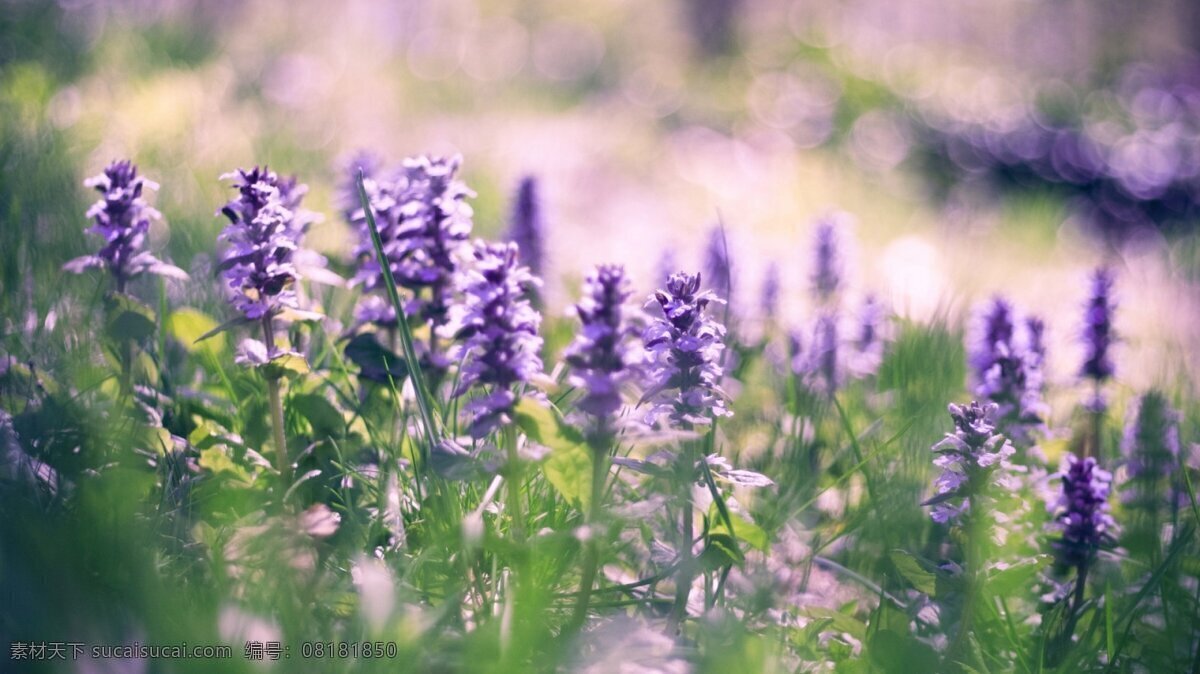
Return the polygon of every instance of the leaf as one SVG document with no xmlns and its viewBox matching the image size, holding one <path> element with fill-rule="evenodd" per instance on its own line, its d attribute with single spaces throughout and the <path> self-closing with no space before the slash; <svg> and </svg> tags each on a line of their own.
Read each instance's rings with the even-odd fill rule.
<svg viewBox="0 0 1200 674">
<path fill-rule="evenodd" d="M 198 462 L 200 467 L 219 475 L 227 475 L 240 481 L 249 482 L 249 475 L 245 469 L 233 461 L 228 452 L 228 448 L 222 445 L 202 450 Z"/>
<path fill-rule="evenodd" d="M 285 352 L 277 355 L 260 368 L 266 378 L 277 379 L 284 376 L 293 377 L 311 372 L 307 362 L 300 354 L 292 352 Z"/>
<path fill-rule="evenodd" d="M 873 632 L 867 644 L 870 661 L 875 666 L 872 671 L 893 672 L 898 674 L 906 672 L 932 672 L 938 670 L 939 660 L 937 652 L 930 646 L 916 639 L 892 630 L 883 629 Z"/>
<path fill-rule="evenodd" d="M 738 469 L 733 469 L 720 472 L 714 472 L 714 476 L 718 479 L 723 479 L 739 486 L 754 487 L 767 487 L 776 484 L 771 479 L 762 474 L 753 471 Z"/>
<path fill-rule="evenodd" d="M 322 437 L 342 437 L 345 433 L 345 420 L 341 412 L 323 396 L 317 393 L 307 393 L 289 397 L 289 409 L 301 415 L 309 422 L 315 436 Z"/>
<path fill-rule="evenodd" d="M 737 539 L 745 542 L 752 547 L 765 552 L 769 546 L 769 538 L 766 532 L 756 524 L 732 513 L 729 521 L 734 529 L 730 533 L 722 518 L 718 518 L 715 503 L 710 509 L 709 518 L 715 523 L 709 531 L 733 535 Z"/>
<path fill-rule="evenodd" d="M 514 412 L 515 421 L 529 439 L 550 449 L 550 455 L 542 464 L 542 471 L 555 488 L 566 500 L 582 510 L 590 508 L 591 492 L 592 455 L 580 432 L 566 424 L 555 410 L 530 399 L 524 399 L 516 405 Z"/>
<path fill-rule="evenodd" d="M 936 574 L 930 570 L 916 557 L 905 551 L 897 549 L 889 553 L 889 557 L 899 573 L 920 592 L 930 596 L 936 596 L 937 578 Z"/>
<path fill-rule="evenodd" d="M 707 570 L 714 571 L 725 567 L 739 565 L 744 561 L 744 557 L 738 548 L 735 538 L 727 533 L 718 532 L 714 533 L 710 532 L 706 546 L 698 559 L 701 566 Z"/>
<path fill-rule="evenodd" d="M 812 619 L 820 620 L 827 619 L 831 621 L 830 627 L 839 632 L 847 633 L 860 641 L 864 639 L 866 634 L 866 625 L 850 615 L 822 607 L 809 606 L 802 607 L 797 611 L 798 615 Z"/>
<path fill-rule="evenodd" d="M 166 320 L 165 327 L 168 333 L 177 340 L 188 353 L 199 353 L 214 356 L 224 350 L 226 343 L 224 336 L 213 331 L 218 327 L 215 319 L 194 308 L 184 307 L 172 312 Z M 204 335 L 210 335 L 214 339 L 202 344 Z"/>
<path fill-rule="evenodd" d="M 106 333 L 116 341 L 142 341 L 155 333 L 157 316 L 152 309 L 133 297 L 122 293 L 111 293 L 105 298 L 106 318 Z"/>
<path fill-rule="evenodd" d="M 344 349 L 345 356 L 360 368 L 360 376 L 371 381 L 386 383 L 391 379 L 399 385 L 408 374 L 408 368 L 403 358 L 382 346 L 372 333 L 360 333 L 350 340 Z"/>
<path fill-rule="evenodd" d="M 1039 571 L 1048 565 L 1052 559 L 1049 555 L 1038 555 L 1008 566 L 1007 568 L 993 571 L 988 577 L 986 583 L 987 590 L 995 596 L 1005 597 L 1010 596 L 1029 586 L 1036 577 Z"/>
</svg>

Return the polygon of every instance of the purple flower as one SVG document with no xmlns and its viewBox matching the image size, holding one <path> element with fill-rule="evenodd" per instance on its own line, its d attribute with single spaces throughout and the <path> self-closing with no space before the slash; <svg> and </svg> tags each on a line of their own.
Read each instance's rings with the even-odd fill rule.
<svg viewBox="0 0 1200 674">
<path fill-rule="evenodd" d="M 832 212 L 818 219 L 815 226 L 813 245 L 813 266 L 811 274 L 811 281 L 814 295 L 820 303 L 829 303 L 842 287 L 844 267 L 842 237 L 848 216 L 840 212 Z"/>
<path fill-rule="evenodd" d="M 887 315 L 883 304 L 873 295 L 867 295 L 864 299 L 858 315 L 857 331 L 854 338 L 854 355 L 852 367 L 856 374 L 861 376 L 873 374 L 882 362 L 885 344 L 884 339 L 885 321 Z"/>
<path fill-rule="evenodd" d="M 725 231 L 722 225 L 718 224 L 710 232 L 708 243 L 705 252 L 705 271 L 709 281 L 709 285 L 716 293 L 727 301 L 731 299 L 733 294 L 732 263 L 729 252 Z"/>
<path fill-rule="evenodd" d="M 292 181 L 283 181 L 273 172 L 264 167 L 256 167 L 251 170 L 240 169 L 221 178 L 234 178 L 239 195 L 220 210 L 230 221 L 219 238 L 230 244 L 223 253 L 220 267 L 229 287 L 233 290 L 232 304 L 248 319 L 258 319 L 275 314 L 285 308 L 296 308 L 295 284 L 299 276 L 293 261 L 304 228 L 309 221 L 305 215 L 298 223 L 295 212 L 287 207 L 284 201 L 298 207 L 302 190 Z"/>
<path fill-rule="evenodd" d="M 1095 270 L 1091 279 L 1091 292 L 1085 308 L 1083 335 L 1086 353 L 1080 372 L 1081 376 L 1092 379 L 1097 386 L 1113 376 L 1115 369 L 1110 350 L 1116 338 L 1113 326 L 1113 316 L 1115 309 L 1112 293 L 1115 279 L 1113 273 L 1109 269 L 1101 267 Z"/>
<path fill-rule="evenodd" d="M 515 244 L 488 244 L 477 242 L 474 249 L 475 266 L 463 275 L 464 302 L 453 307 L 452 323 L 456 337 L 463 340 L 461 356 L 465 356 L 460 382 L 453 395 L 459 396 L 474 388 L 491 387 L 488 393 L 469 402 L 465 408 L 473 415 L 469 430 L 474 438 L 482 438 L 500 426 L 512 422 L 513 407 L 517 401 L 514 385 L 528 382 L 543 369 L 540 353 L 543 343 L 538 331 L 542 316 L 530 306 L 529 292 L 541 283 L 518 261 L 519 250 Z"/>
<path fill-rule="evenodd" d="M 365 181 L 378 179 L 382 170 L 382 162 L 375 153 L 365 150 L 360 150 L 351 156 L 346 162 L 342 171 L 343 181 L 339 184 L 335 200 L 336 206 L 347 224 L 356 227 L 363 221 L 362 208 L 357 185 L 358 174 L 361 170 Z"/>
<path fill-rule="evenodd" d="M 1054 528 L 1061 533 L 1061 538 L 1053 544 L 1060 564 L 1069 567 L 1085 567 L 1091 562 L 1100 546 L 1110 540 L 1115 523 L 1110 515 L 1107 500 L 1110 490 L 1112 474 L 1099 468 L 1093 457 L 1080 459 L 1068 453 L 1061 473 L 1062 489 L 1056 508 Z"/>
<path fill-rule="evenodd" d="M 1015 322 L 1011 305 L 1001 297 L 995 297 L 983 314 L 979 340 L 971 359 L 977 379 L 976 394 L 998 405 L 998 419 L 1005 433 L 1018 444 L 1025 445 L 1031 444 L 1035 432 L 1042 427 L 1043 418 L 1047 411 L 1043 398 L 1044 325 L 1039 318 L 1030 318 L 1024 324 L 1024 342 L 1018 342 L 1015 337 Z"/>
<path fill-rule="evenodd" d="M 955 424 L 955 433 L 949 433 L 931 449 L 936 455 L 933 464 L 942 471 L 935 481 L 936 495 L 922 504 L 932 506 L 931 518 L 940 523 L 951 523 L 971 510 L 972 502 L 982 496 L 994 473 L 998 470 L 1005 474 L 1010 468 L 1008 461 L 1015 450 L 1002 435 L 996 433 L 993 419 L 997 409 L 995 404 L 974 402 L 964 406 L 949 404 L 948 410 Z M 996 480 L 1007 487 L 1008 479 Z"/>
<path fill-rule="evenodd" d="M 640 346 L 630 338 L 637 333 L 629 318 L 629 311 L 626 304 L 632 293 L 624 268 L 618 265 L 600 265 L 586 279 L 583 299 L 574 307 L 582 325 L 578 334 L 566 351 L 565 360 L 572 369 L 570 383 L 586 392 L 577 407 L 595 417 L 600 424 L 607 424 L 610 417 L 620 409 L 622 387 L 634 376 L 640 357 Z"/>
<path fill-rule="evenodd" d="M 464 200 L 474 194 L 455 177 L 461 162 L 461 157 L 444 158 L 422 156 L 406 160 L 401 173 L 393 179 L 379 179 L 363 181 L 376 219 L 383 250 L 397 285 L 412 291 L 412 299 L 405 307 L 406 315 L 419 317 L 435 331 L 446 324 L 454 290 L 454 278 L 460 267 L 460 259 L 467 254 L 472 226 L 472 209 Z M 360 242 L 354 253 L 362 260 L 354 281 L 368 291 L 384 289 L 383 276 L 364 217 L 357 217 Z M 388 310 L 383 312 L 359 312 L 360 319 L 365 316 L 385 325 L 395 325 L 394 311 Z M 435 360 L 440 360 L 440 354 L 431 354 Z"/>
<path fill-rule="evenodd" d="M 837 313 L 825 311 L 820 313 L 815 321 L 811 355 L 807 370 L 808 374 L 816 380 L 818 389 L 831 397 L 837 390 L 841 382 L 841 371 L 839 357 L 840 338 Z"/>
<path fill-rule="evenodd" d="M 87 216 L 93 220 L 93 226 L 86 231 L 104 237 L 104 244 L 97 254 L 76 258 L 65 264 L 64 269 L 78 274 L 89 268 L 97 267 L 107 269 L 113 277 L 118 292 L 123 292 L 128 281 L 144 273 L 149 273 L 187 280 L 187 274 L 177 267 L 162 262 L 149 253 L 142 250 L 151 222 L 161 220 L 161 214 L 147 204 L 142 195 L 145 189 L 157 190 L 159 185 L 138 175 L 137 167 L 127 159 L 110 163 L 102 173 L 85 181 L 85 186 L 92 187 L 103 196 L 88 209 Z"/>
<path fill-rule="evenodd" d="M 780 271 L 776 262 L 771 262 L 767 268 L 763 279 L 761 291 L 761 308 L 763 319 L 771 321 L 776 320 L 779 308 L 781 289 Z"/>
<path fill-rule="evenodd" d="M 528 266 L 533 274 L 540 277 L 544 274 L 544 243 L 545 237 L 542 208 L 540 199 L 537 179 L 532 176 L 526 176 L 520 182 L 514 203 L 506 239 L 518 245 L 523 263 Z"/>
<path fill-rule="evenodd" d="M 651 402 L 651 408 L 647 415 L 647 423 L 653 424 L 665 413 L 674 424 L 684 428 L 710 423 L 710 416 L 732 416 L 725 404 L 726 396 L 719 385 L 722 375 L 721 355 L 724 348 L 725 328 L 706 314 L 707 305 L 717 300 L 711 292 L 700 290 L 701 276 L 680 272 L 672 275 L 666 285 L 666 289 L 655 292 L 650 303 L 659 306 L 662 317 L 654 320 L 644 331 L 643 338 L 648 363 L 647 386 L 642 402 Z"/>
</svg>

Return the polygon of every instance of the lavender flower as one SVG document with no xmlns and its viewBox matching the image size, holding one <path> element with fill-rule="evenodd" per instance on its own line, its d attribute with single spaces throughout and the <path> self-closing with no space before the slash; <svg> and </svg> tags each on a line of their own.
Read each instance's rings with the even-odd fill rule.
<svg viewBox="0 0 1200 674">
<path fill-rule="evenodd" d="M 354 154 L 346 161 L 342 172 L 343 180 L 338 186 L 336 198 L 336 205 L 346 223 L 356 227 L 363 219 L 361 203 L 356 182 L 361 171 L 365 181 L 378 179 L 382 169 L 382 163 L 378 156 L 369 151 L 361 150 Z"/>
<path fill-rule="evenodd" d="M 521 254 L 523 263 L 528 266 L 533 274 L 540 277 L 544 274 L 544 242 L 545 236 L 541 203 L 538 192 L 538 180 L 532 176 L 526 176 L 521 181 L 518 187 L 506 239 L 517 244 Z"/>
<path fill-rule="evenodd" d="M 393 180 L 363 182 L 376 217 L 384 254 L 388 259 L 396 284 L 413 292 L 413 298 L 404 309 L 407 315 L 417 315 L 435 331 L 447 324 L 449 308 L 452 302 L 455 276 L 460 266 L 460 257 L 465 256 L 472 227 L 472 209 L 464 200 L 474 194 L 455 176 L 461 163 L 461 157 L 442 158 L 422 156 L 405 160 L 402 174 Z M 383 276 L 364 217 L 359 224 L 360 243 L 355 252 L 362 262 L 353 281 L 370 291 L 384 288 Z M 395 325 L 394 311 L 359 312 L 359 317 L 386 324 Z"/>
<path fill-rule="evenodd" d="M 229 287 L 234 291 L 232 303 L 246 318 L 254 320 L 273 315 L 285 308 L 296 308 L 295 283 L 299 276 L 293 261 L 304 225 L 296 223 L 294 212 L 285 205 L 284 199 L 297 206 L 299 201 L 294 182 L 281 182 L 278 176 L 263 166 L 250 170 L 240 169 L 221 178 L 235 178 L 239 196 L 226 204 L 220 211 L 231 221 L 219 237 L 231 245 L 223 252 L 220 267 Z"/>
<path fill-rule="evenodd" d="M 976 394 L 998 405 L 998 416 L 1002 429 L 1013 440 L 1024 447 L 1032 443 L 1034 433 L 1041 428 L 1046 409 L 1043 397 L 1044 326 L 1040 319 L 1032 318 L 1024 322 L 1025 339 L 1023 344 L 1015 340 L 1015 322 L 1011 305 L 1001 297 L 995 297 L 983 315 L 981 334 L 972 358 L 977 380 Z"/>
<path fill-rule="evenodd" d="M 843 256 L 842 231 L 848 218 L 845 213 L 833 212 L 818 219 L 815 226 L 813 246 L 813 266 L 811 277 L 813 293 L 819 302 L 826 303 L 830 302 L 842 286 L 844 266 Z"/>
<path fill-rule="evenodd" d="M 1115 306 L 1112 296 L 1114 276 L 1110 270 L 1100 267 L 1092 274 L 1090 296 L 1085 308 L 1083 336 L 1086 350 L 1086 355 L 1080 371 L 1081 376 L 1092 379 L 1097 386 L 1113 376 L 1115 369 L 1110 350 L 1116 337 L 1113 327 L 1113 317 Z"/>
<path fill-rule="evenodd" d="M 882 362 L 884 349 L 884 323 L 886 315 L 883 304 L 873 295 L 866 295 L 859 311 L 857 330 L 853 344 L 855 350 L 852 366 L 855 373 L 861 376 L 873 374 Z"/>
<path fill-rule="evenodd" d="M 110 163 L 102 173 L 85 181 L 85 186 L 92 187 L 103 196 L 90 207 L 86 214 L 95 223 L 86 232 L 100 235 L 106 241 L 98 253 L 73 259 L 64 265 L 65 270 L 78 274 L 89 268 L 105 268 L 112 275 L 118 292 L 123 292 L 128 282 L 144 273 L 148 273 L 181 279 L 189 278 L 183 270 L 159 260 L 149 253 L 142 250 L 151 222 L 161 220 L 161 214 L 147 204 L 142 195 L 145 189 L 157 190 L 159 185 L 138 175 L 137 167 L 127 159 Z"/>
<path fill-rule="evenodd" d="M 761 308 L 763 319 L 770 321 L 776 320 L 779 309 L 779 305 L 781 290 L 780 270 L 775 262 L 770 262 L 763 279 L 761 291 Z"/>
<path fill-rule="evenodd" d="M 930 516 L 938 523 L 951 523 L 971 510 L 972 502 L 981 497 L 998 469 L 1002 474 L 997 481 L 1003 486 L 1010 486 L 1005 474 L 1010 468 L 1008 461 L 1015 450 L 1002 435 L 996 433 L 993 418 L 997 410 L 996 404 L 973 402 L 965 406 L 950 404 L 948 409 L 955 425 L 955 432 L 946 434 L 945 438 L 931 448 L 935 454 L 934 465 L 943 471 L 935 481 L 936 495 L 922 505 L 934 506 Z"/>
<path fill-rule="evenodd" d="M 732 298 L 732 265 L 724 228 L 719 224 L 711 230 L 705 253 L 705 271 L 709 280 L 709 287 L 729 302 Z"/>
<path fill-rule="evenodd" d="M 583 300 L 575 308 L 583 327 L 566 351 L 565 360 L 574 369 L 569 383 L 584 390 L 585 394 L 578 404 L 579 409 L 595 417 L 600 424 L 604 424 L 621 408 L 621 389 L 635 374 L 640 355 L 638 346 L 629 338 L 636 333 L 630 321 L 626 304 L 632 292 L 623 267 L 616 265 L 600 265 L 587 277 Z"/>
<path fill-rule="evenodd" d="M 841 371 L 839 357 L 840 340 L 837 314 L 832 312 L 821 312 L 815 321 L 811 358 L 807 369 L 809 375 L 815 378 L 818 383 L 818 388 L 831 397 L 836 392 L 841 382 Z"/>
<path fill-rule="evenodd" d="M 642 401 L 652 403 L 646 422 L 652 424 L 665 413 L 674 424 L 685 428 L 710 423 L 710 416 L 732 416 L 725 404 L 726 396 L 719 385 L 723 373 L 720 359 L 724 346 L 724 327 L 705 314 L 707 306 L 718 299 L 710 292 L 701 290 L 701 276 L 681 272 L 671 275 L 664 290 L 654 292 L 651 304 L 657 303 L 663 315 L 648 326 L 642 335 L 648 362 L 648 386 Z"/>
<path fill-rule="evenodd" d="M 466 410 L 472 414 L 470 429 L 472 437 L 482 438 L 500 426 L 510 423 L 517 398 L 513 385 L 527 382 L 542 371 L 541 350 L 542 340 L 538 333 L 541 317 L 530 305 L 527 294 L 541 282 L 518 262 L 519 249 L 515 244 L 488 244 L 477 242 L 474 249 L 475 267 L 465 274 L 464 302 L 453 307 L 452 325 L 456 326 L 455 336 L 465 341 L 462 347 L 465 363 L 455 396 L 462 395 L 473 388 L 491 386 L 491 392 L 467 403 Z"/>
<path fill-rule="evenodd" d="M 1108 497 L 1112 478 L 1111 473 L 1100 469 L 1093 457 L 1081 459 L 1069 454 L 1061 471 L 1062 491 L 1057 504 L 1054 527 L 1061 532 L 1061 538 L 1053 544 L 1060 564 L 1067 567 L 1083 568 L 1089 565 L 1100 546 L 1111 539 L 1111 531 L 1115 525 L 1109 513 Z"/>
</svg>

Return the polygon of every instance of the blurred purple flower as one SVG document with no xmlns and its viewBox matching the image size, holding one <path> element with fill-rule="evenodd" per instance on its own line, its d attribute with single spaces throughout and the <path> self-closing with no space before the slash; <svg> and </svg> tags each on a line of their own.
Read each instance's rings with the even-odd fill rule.
<svg viewBox="0 0 1200 674">
<path fill-rule="evenodd" d="M 1181 416 L 1160 392 L 1151 391 L 1139 397 L 1131 406 L 1125 427 L 1121 447 L 1128 478 L 1124 488 L 1127 502 L 1152 509 L 1170 502 L 1169 491 L 1180 492 L 1177 486 L 1164 488 L 1164 482 L 1169 482 L 1179 468 L 1178 462 L 1181 449 L 1179 427 Z"/>
<path fill-rule="evenodd" d="M 996 296 L 982 315 L 980 337 L 972 357 L 977 383 L 975 394 L 998 405 L 998 421 L 1003 431 L 1015 442 L 1025 447 L 1033 442 L 1034 433 L 1042 427 L 1047 410 L 1043 397 L 1044 325 L 1040 319 L 1030 318 L 1024 324 L 1024 342 L 1017 342 L 1012 307 L 1005 299 Z"/>
<path fill-rule="evenodd" d="M 565 361 L 572 367 L 571 384 L 586 391 L 577 408 L 595 417 L 602 426 L 621 408 L 621 388 L 635 376 L 640 357 L 640 346 L 631 338 L 638 333 L 630 320 L 627 302 L 633 293 L 623 267 L 618 265 L 600 265 L 586 279 L 583 300 L 574 308 L 583 326 L 565 353 Z"/>
<path fill-rule="evenodd" d="M 1115 524 L 1109 513 L 1108 497 L 1110 490 L 1112 474 L 1099 468 L 1093 457 L 1080 459 L 1069 453 L 1060 474 L 1062 479 L 1062 490 L 1056 506 L 1054 528 L 1061 533 L 1061 538 L 1053 543 L 1060 565 L 1079 568 L 1089 564 L 1102 544 L 1110 541 Z"/>
<path fill-rule="evenodd" d="M 843 232 L 847 215 L 840 212 L 832 212 L 816 220 L 813 243 L 813 264 L 811 279 L 813 294 L 820 303 L 829 303 L 842 287 L 844 269 Z"/>
<path fill-rule="evenodd" d="M 1006 472 L 1010 470 L 1008 460 L 1015 451 L 1003 436 L 995 432 L 994 416 L 997 410 L 996 404 L 973 402 L 965 406 L 950 404 L 948 410 L 955 424 L 955 433 L 949 433 L 931 449 L 936 455 L 933 464 L 942 471 L 935 481 L 936 495 L 922 504 L 934 507 L 930 515 L 935 522 L 952 523 L 971 509 L 972 501 L 981 496 L 996 471 Z M 1007 486 L 1007 480 L 996 480 Z"/>
<path fill-rule="evenodd" d="M 768 266 L 763 279 L 761 291 L 761 309 L 763 319 L 769 321 L 777 321 L 781 291 L 781 281 L 779 268 L 776 262 L 771 262 Z"/>
<path fill-rule="evenodd" d="M 816 380 L 821 391 L 830 396 L 835 394 L 841 382 L 839 319 L 835 312 L 821 312 L 815 320 L 811 355 L 807 373 Z"/>
<path fill-rule="evenodd" d="M 731 300 L 733 292 L 732 263 L 725 230 L 722 224 L 717 224 L 710 232 L 707 246 L 705 250 L 705 273 L 709 281 L 709 287 L 727 302 Z"/>
<path fill-rule="evenodd" d="M 451 308 L 455 336 L 464 341 L 461 347 L 465 362 L 455 396 L 462 395 L 474 388 L 491 387 L 488 393 L 469 402 L 465 408 L 472 414 L 470 433 L 475 439 L 484 437 L 500 426 L 510 423 L 517 395 L 513 388 L 515 384 L 528 382 L 543 371 L 540 353 L 543 343 L 538 331 L 542 316 L 530 306 L 529 293 L 541 283 L 529 270 L 518 263 L 519 249 L 514 243 L 489 244 L 479 241 L 474 248 L 475 266 L 464 274 L 464 302 Z"/>
<path fill-rule="evenodd" d="M 515 198 L 506 240 L 516 243 L 519 248 L 522 262 L 530 269 L 533 274 L 540 277 L 545 273 L 544 258 L 545 229 L 537 179 L 532 176 L 526 176 L 520 182 Z"/>
<path fill-rule="evenodd" d="M 285 308 L 296 308 L 295 284 L 299 276 L 293 261 L 305 224 L 296 222 L 295 213 L 285 205 L 284 199 L 298 207 L 301 192 L 294 181 L 281 181 L 277 175 L 265 167 L 256 167 L 251 170 L 240 169 L 221 178 L 234 178 L 239 195 L 220 210 L 230 221 L 219 238 L 229 243 L 219 266 L 229 286 L 234 291 L 232 303 L 247 319 L 257 319 L 275 314 Z"/>
<path fill-rule="evenodd" d="M 1097 386 L 1113 376 L 1115 369 L 1110 350 L 1116 338 L 1113 326 L 1115 304 L 1112 295 L 1115 279 L 1111 270 L 1102 267 L 1095 270 L 1091 278 L 1090 295 L 1085 308 L 1083 335 L 1086 353 L 1080 372 L 1081 376 L 1092 379 Z"/>
<path fill-rule="evenodd" d="M 335 200 L 335 204 L 347 224 L 357 227 L 362 219 L 362 208 L 357 185 L 358 174 L 361 170 L 365 181 L 379 179 L 382 169 L 382 160 L 374 153 L 367 150 L 358 150 L 345 163 L 341 172 L 343 180 L 339 183 Z"/>
<path fill-rule="evenodd" d="M 84 185 L 95 189 L 103 196 L 90 207 L 86 214 L 95 223 L 86 232 L 102 236 L 105 242 L 97 254 L 79 257 L 67 262 L 63 268 L 77 274 L 89 268 L 105 268 L 112 275 L 118 292 L 123 292 L 128 281 L 144 273 L 149 273 L 180 279 L 188 279 L 187 274 L 179 268 L 161 261 L 149 253 L 142 250 L 151 221 L 161 220 L 161 214 L 147 204 L 142 195 L 145 189 L 157 190 L 159 185 L 138 175 L 137 167 L 129 160 L 118 160 L 109 164 L 102 173 L 86 180 Z"/>
<path fill-rule="evenodd" d="M 684 428 L 711 423 L 710 416 L 731 416 L 732 412 L 726 408 L 726 395 L 719 386 L 722 375 L 721 355 L 724 348 L 725 328 L 705 313 L 710 302 L 719 301 L 711 292 L 701 290 L 701 276 L 679 272 L 671 276 L 664 290 L 655 291 L 651 302 L 660 308 L 663 317 L 654 320 L 644 331 L 643 338 L 648 364 L 646 391 L 642 400 L 651 404 L 646 423 L 654 424 L 665 413 L 674 424 Z"/>
</svg>

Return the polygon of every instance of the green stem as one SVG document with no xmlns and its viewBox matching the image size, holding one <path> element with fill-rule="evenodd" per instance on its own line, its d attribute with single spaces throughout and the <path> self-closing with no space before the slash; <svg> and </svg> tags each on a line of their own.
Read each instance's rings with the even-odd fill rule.
<svg viewBox="0 0 1200 674">
<path fill-rule="evenodd" d="M 601 516 L 602 506 L 601 502 L 604 491 L 609 462 L 609 442 L 602 440 L 593 445 L 593 463 L 591 501 L 585 521 L 588 527 L 588 537 L 578 601 L 569 627 L 570 631 L 577 631 L 582 627 L 586 619 L 590 599 L 598 567 L 599 555 L 598 535 L 594 529 Z"/>
<path fill-rule="evenodd" d="M 269 409 L 276 453 L 276 467 L 279 472 L 281 481 L 281 500 L 290 482 L 290 467 L 284 427 L 284 419 L 279 380 L 277 377 L 268 377 L 266 382 L 269 402 Z M 271 316 L 269 314 L 263 317 L 263 329 L 268 355 L 273 354 L 275 350 L 274 333 Z"/>
<path fill-rule="evenodd" d="M 687 604 L 694 575 L 692 547 L 694 537 L 693 524 L 693 507 L 691 499 L 691 487 L 694 481 L 695 452 L 693 442 L 686 442 L 683 446 L 683 454 L 680 458 L 680 465 L 682 472 L 681 530 L 678 571 L 676 581 L 676 590 L 673 607 L 668 620 L 668 632 L 675 633 L 686 616 Z"/>
<path fill-rule="evenodd" d="M 506 507 L 509 511 L 512 522 L 512 530 L 515 541 L 519 544 L 524 543 L 525 537 L 522 507 L 520 502 L 521 494 L 522 470 L 518 450 L 516 429 L 514 425 L 510 424 L 504 427 L 503 433 L 508 455 L 508 464 L 506 477 L 508 496 Z"/>
</svg>

